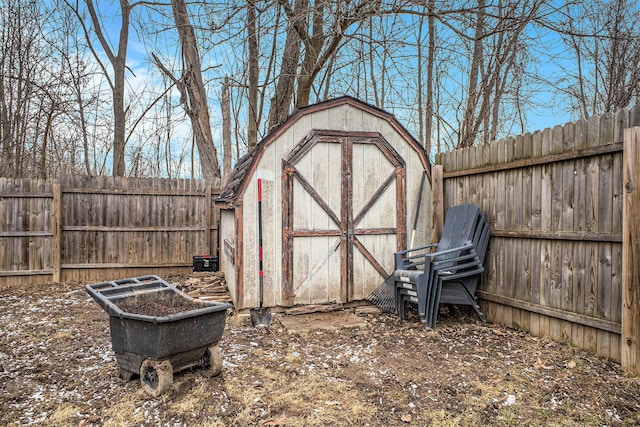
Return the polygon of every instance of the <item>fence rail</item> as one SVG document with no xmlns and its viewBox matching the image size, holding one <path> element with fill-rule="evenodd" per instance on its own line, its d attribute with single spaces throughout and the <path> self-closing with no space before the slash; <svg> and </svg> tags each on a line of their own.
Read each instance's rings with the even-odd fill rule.
<svg viewBox="0 0 640 427">
<path fill-rule="evenodd" d="M 219 193 L 220 182 L 184 180 L 68 177 L 58 181 L 0 178 L 0 287 L 33 283 L 42 283 L 73 280 L 84 281 L 108 280 L 126 275 L 183 273 L 191 267 L 193 254 L 216 254 L 218 239 L 218 215 L 211 202 Z"/>
<path fill-rule="evenodd" d="M 562 341 L 624 363 L 629 370 L 638 370 L 637 364 L 622 353 L 638 354 L 638 326 L 634 326 L 633 350 L 627 351 L 630 345 L 623 331 L 623 263 L 624 227 L 633 224 L 637 230 L 638 217 L 626 215 L 623 203 L 627 181 L 623 180 L 623 171 L 626 167 L 624 133 L 630 127 L 640 125 L 640 109 L 637 107 L 520 136 L 438 155 L 433 173 L 434 194 L 442 194 L 440 200 L 434 201 L 434 224 L 441 224 L 445 208 L 461 203 L 476 203 L 480 208 L 492 228 L 492 237 L 486 263 L 486 271 L 479 295 L 488 320 Z M 632 310 L 638 310 L 637 295 Z"/>
</svg>

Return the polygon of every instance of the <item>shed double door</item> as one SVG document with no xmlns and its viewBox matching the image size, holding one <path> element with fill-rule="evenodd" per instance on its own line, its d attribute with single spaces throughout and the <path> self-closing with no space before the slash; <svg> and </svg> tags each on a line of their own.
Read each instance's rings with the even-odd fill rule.
<svg viewBox="0 0 640 427">
<path fill-rule="evenodd" d="M 406 205 L 405 162 L 385 139 L 378 132 L 313 131 L 293 149 L 283 161 L 283 301 L 285 305 L 309 304 L 335 301 L 346 302 L 365 299 L 393 270 L 393 253 L 406 245 Z"/>
</svg>

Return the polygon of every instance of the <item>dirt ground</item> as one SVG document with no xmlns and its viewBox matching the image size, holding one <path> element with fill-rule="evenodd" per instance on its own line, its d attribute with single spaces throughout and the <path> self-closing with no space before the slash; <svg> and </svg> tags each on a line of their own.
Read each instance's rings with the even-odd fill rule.
<svg viewBox="0 0 640 427">
<path fill-rule="evenodd" d="M 73 283 L 0 290 L 0 425 L 111 426 L 392 426 L 563 425 L 618 426 L 640 424 L 640 380 L 622 377 L 619 365 L 564 345 L 491 324 L 481 324 L 471 317 L 451 318 L 444 312 L 435 331 L 426 332 L 417 321 L 401 321 L 388 314 L 356 315 L 349 311 L 299 317 L 274 314 L 270 329 L 253 328 L 247 316 L 229 316 L 220 346 L 224 357 L 223 372 L 220 377 L 204 378 L 197 368 L 175 374 L 171 388 L 156 399 L 144 393 L 138 380 L 122 381 L 111 345 L 108 316 L 86 293 L 82 284 Z"/>
</svg>

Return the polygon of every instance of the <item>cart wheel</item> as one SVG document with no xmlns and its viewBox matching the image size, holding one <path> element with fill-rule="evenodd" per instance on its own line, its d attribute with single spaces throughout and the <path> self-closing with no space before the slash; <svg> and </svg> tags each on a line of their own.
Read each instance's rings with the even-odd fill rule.
<svg viewBox="0 0 640 427">
<path fill-rule="evenodd" d="M 119 374 L 120 378 L 128 382 L 129 381 L 131 380 L 134 373 L 126 370 L 122 368 L 120 368 Z"/>
<path fill-rule="evenodd" d="M 219 375 L 222 371 L 223 360 L 222 355 L 220 349 L 218 345 L 214 345 L 207 348 L 204 358 L 203 368 L 202 375 L 207 378 L 210 378 Z"/>
<path fill-rule="evenodd" d="M 167 389 L 169 388 L 173 381 L 173 369 L 169 360 L 159 361 L 148 358 L 143 361 L 140 370 L 140 378 L 141 384 L 145 391 L 152 396 L 157 397 Z"/>
</svg>

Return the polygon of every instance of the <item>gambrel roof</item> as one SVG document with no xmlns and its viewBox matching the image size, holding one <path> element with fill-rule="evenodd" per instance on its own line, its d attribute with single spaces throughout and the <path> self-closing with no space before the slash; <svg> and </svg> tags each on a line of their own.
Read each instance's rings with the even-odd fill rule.
<svg viewBox="0 0 640 427">
<path fill-rule="evenodd" d="M 281 124 L 272 131 L 251 150 L 239 160 L 229 177 L 221 195 L 216 201 L 217 206 L 230 207 L 241 202 L 241 197 L 249 176 L 251 176 L 265 148 L 285 132 L 288 128 L 302 117 L 324 109 L 328 109 L 347 104 L 353 106 L 389 123 L 418 153 L 428 177 L 430 179 L 431 171 L 427 153 L 417 140 L 400 124 L 393 114 L 349 96 L 344 96 L 297 109 Z"/>
</svg>

